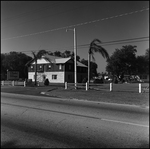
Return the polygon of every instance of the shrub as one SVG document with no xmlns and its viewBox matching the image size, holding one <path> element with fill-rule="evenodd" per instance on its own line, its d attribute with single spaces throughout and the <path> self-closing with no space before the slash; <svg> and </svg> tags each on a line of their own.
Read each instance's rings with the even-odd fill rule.
<svg viewBox="0 0 150 149">
<path fill-rule="evenodd" d="M 47 78 L 44 82 L 44 85 L 47 86 L 49 85 L 49 80 Z"/>
</svg>

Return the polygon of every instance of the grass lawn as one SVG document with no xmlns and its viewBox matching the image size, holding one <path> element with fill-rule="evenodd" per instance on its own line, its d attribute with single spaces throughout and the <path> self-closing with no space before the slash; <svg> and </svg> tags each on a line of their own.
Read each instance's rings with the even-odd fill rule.
<svg viewBox="0 0 150 149">
<path fill-rule="evenodd" d="M 42 92 L 46 92 L 47 94 L 47 96 L 64 98 L 73 99 L 79 99 L 94 101 L 107 102 L 111 103 L 128 104 L 133 105 L 148 106 L 149 108 L 149 89 L 145 91 L 147 92 L 141 93 L 139 93 L 139 88 L 138 83 L 135 83 L 131 84 L 113 84 L 113 90 L 111 93 L 109 90 L 109 84 L 101 84 L 98 86 L 92 86 L 92 88 L 90 90 L 86 91 L 85 88 L 80 88 L 76 90 L 75 91 L 74 87 L 68 87 L 68 89 L 66 91 L 63 86 L 55 85 L 51 85 L 46 87 L 44 86 L 38 87 L 34 87 L 10 86 L 1 86 L 1 92 L 5 92 L 12 93 L 23 94 L 36 95 L 45 96 L 40 94 Z M 147 83 L 142 83 L 142 89 L 149 86 L 149 84 Z"/>
</svg>

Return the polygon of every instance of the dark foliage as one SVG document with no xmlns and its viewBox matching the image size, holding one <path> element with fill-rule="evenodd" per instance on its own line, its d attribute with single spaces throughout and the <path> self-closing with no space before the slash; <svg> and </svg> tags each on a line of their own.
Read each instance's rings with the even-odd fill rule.
<svg viewBox="0 0 150 149">
<path fill-rule="evenodd" d="M 44 84 L 46 86 L 50 85 L 49 84 L 49 80 L 47 79 L 45 79 Z"/>
</svg>

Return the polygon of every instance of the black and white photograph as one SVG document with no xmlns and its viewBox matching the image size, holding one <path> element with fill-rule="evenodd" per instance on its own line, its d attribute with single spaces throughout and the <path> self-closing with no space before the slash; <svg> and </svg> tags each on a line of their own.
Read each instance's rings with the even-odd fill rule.
<svg viewBox="0 0 150 149">
<path fill-rule="evenodd" d="M 1 1 L 1 101 L 1 148 L 149 148 L 149 1 Z"/>
</svg>

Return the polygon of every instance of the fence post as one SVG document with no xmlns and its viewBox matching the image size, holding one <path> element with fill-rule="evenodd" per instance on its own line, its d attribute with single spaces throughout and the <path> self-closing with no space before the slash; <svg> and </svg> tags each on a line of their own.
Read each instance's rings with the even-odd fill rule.
<svg viewBox="0 0 150 149">
<path fill-rule="evenodd" d="M 113 91 L 113 85 L 114 84 L 110 83 L 110 91 Z"/>
<path fill-rule="evenodd" d="M 65 82 L 65 89 L 67 89 L 67 82 Z"/>
<path fill-rule="evenodd" d="M 15 86 L 15 82 L 13 80 L 12 82 L 12 86 Z"/>
<path fill-rule="evenodd" d="M 26 81 L 24 81 L 24 87 L 26 87 Z"/>
<path fill-rule="evenodd" d="M 141 83 L 139 83 L 139 92 L 140 94 L 142 90 L 141 89 Z"/>
<path fill-rule="evenodd" d="M 86 82 L 86 92 L 88 89 L 88 82 Z"/>
</svg>

